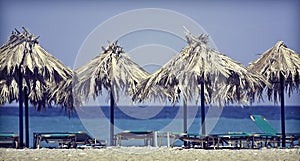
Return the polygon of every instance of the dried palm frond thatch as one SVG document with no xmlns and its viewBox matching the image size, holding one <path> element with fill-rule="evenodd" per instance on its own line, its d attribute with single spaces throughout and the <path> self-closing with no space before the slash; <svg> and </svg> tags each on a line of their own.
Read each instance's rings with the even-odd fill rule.
<svg viewBox="0 0 300 161">
<path fill-rule="evenodd" d="M 65 66 L 57 59 L 50 54 L 44 49 L 39 45 L 38 40 L 39 36 L 36 36 L 32 34 L 27 30 L 23 27 L 24 31 L 20 32 L 17 30 L 13 31 L 9 39 L 0 49 L 0 84 L 1 104 L 8 103 L 19 100 L 19 90 L 18 86 L 19 80 L 19 70 L 21 67 L 21 73 L 23 80 L 22 79 L 23 89 L 27 86 L 29 100 L 32 105 L 38 108 L 38 110 L 45 107 L 47 104 L 50 105 L 47 99 L 50 92 L 49 88 L 53 85 L 68 79 L 72 77 L 72 72 L 69 68 Z"/>
<path fill-rule="evenodd" d="M 289 97 L 293 91 L 299 89 L 300 79 L 300 55 L 286 46 L 283 41 L 278 41 L 275 46 L 269 49 L 264 53 L 255 61 L 249 65 L 249 69 L 257 72 L 265 77 L 269 82 L 271 86 L 268 90 L 268 99 L 270 100 L 274 99 L 276 103 L 280 94 L 280 75 L 282 74 L 284 78 L 284 85 Z"/>
<path fill-rule="evenodd" d="M 197 103 L 198 101 L 201 89 L 200 85 L 203 81 L 205 88 L 204 94 L 205 96 L 205 103 L 221 103 L 246 102 L 248 101 L 253 102 L 255 96 L 261 99 L 261 94 L 266 83 L 263 78 L 255 73 L 248 71 L 246 67 L 239 63 L 213 49 L 207 45 L 208 35 L 202 34 L 198 37 L 196 37 L 189 32 L 187 32 L 186 36 L 188 44 L 184 49 L 165 65 L 145 80 L 143 82 L 136 94 L 134 95 L 133 99 L 141 101 L 148 99 L 152 100 L 156 98 L 164 101 L 167 97 L 172 103 L 176 103 L 182 94 L 184 101 L 195 99 Z"/>
<path fill-rule="evenodd" d="M 74 86 L 77 82 L 77 78 L 75 73 L 73 73 L 73 78 L 71 78 L 65 81 L 60 82 L 60 83 L 50 87 L 49 90 L 50 92 L 51 90 L 49 97 L 49 102 L 53 101 L 56 104 L 61 105 L 64 107 L 68 107 L 68 112 L 71 112 L 76 106 L 80 106 L 82 103 L 80 96 L 75 93 L 77 92 L 74 92 Z"/>
<path fill-rule="evenodd" d="M 102 47 L 103 53 L 100 54 L 85 65 L 76 70 L 78 78 L 78 83 L 76 83 L 76 90 L 80 95 L 84 95 L 85 98 L 93 97 L 94 99 L 100 94 L 102 94 L 102 89 L 103 87 L 107 90 L 112 92 L 115 100 L 117 101 L 121 91 L 129 95 L 133 94 L 136 90 L 136 86 L 144 79 L 149 75 L 147 72 L 134 62 L 124 53 L 123 48 L 117 45 L 117 41 L 109 44 L 107 48 Z"/>
</svg>

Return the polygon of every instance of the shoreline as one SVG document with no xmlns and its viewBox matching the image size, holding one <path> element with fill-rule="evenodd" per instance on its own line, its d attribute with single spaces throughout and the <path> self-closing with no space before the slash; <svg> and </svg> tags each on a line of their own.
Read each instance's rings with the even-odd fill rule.
<svg viewBox="0 0 300 161">
<path fill-rule="evenodd" d="M 0 156 L 2 161 L 25 160 L 41 160 L 45 161 L 62 160 L 80 160 L 84 161 L 89 160 L 108 160 L 112 161 L 117 160 L 186 160 L 246 160 L 281 160 L 290 161 L 299 160 L 300 156 L 300 148 L 288 149 L 268 149 L 264 148 L 260 149 L 237 149 L 239 150 L 231 149 L 205 150 L 203 149 L 185 149 L 178 147 L 174 148 L 160 147 L 108 147 L 101 149 L 50 149 L 46 148 L 38 149 L 20 149 L 4 148 L 0 148 Z"/>
</svg>

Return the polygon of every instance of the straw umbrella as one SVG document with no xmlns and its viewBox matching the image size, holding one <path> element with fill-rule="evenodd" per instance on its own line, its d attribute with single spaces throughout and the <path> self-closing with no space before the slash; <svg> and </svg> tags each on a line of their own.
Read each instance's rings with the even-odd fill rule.
<svg viewBox="0 0 300 161">
<path fill-rule="evenodd" d="M 268 81 L 271 85 L 267 92 L 269 101 L 273 98 L 275 103 L 277 103 L 278 98 L 281 103 L 281 119 L 282 141 L 282 146 L 285 147 L 285 121 L 284 98 L 284 89 L 286 89 L 289 97 L 294 90 L 299 90 L 300 78 L 300 55 L 286 46 L 283 41 L 280 41 L 275 44 L 275 46 L 271 48 L 264 53 L 255 61 L 249 65 L 249 69 L 257 72 L 264 76 Z"/>
<path fill-rule="evenodd" d="M 110 139 L 111 145 L 113 145 L 114 127 L 114 111 L 115 101 L 117 102 L 119 98 L 120 93 L 123 92 L 127 95 L 133 94 L 136 90 L 136 86 L 144 79 L 149 75 L 148 73 L 135 63 L 124 53 L 123 48 L 117 45 L 117 41 L 109 44 L 107 48 L 102 47 L 103 52 L 89 62 L 85 65 L 76 70 L 79 82 L 76 85 L 76 92 L 78 92 L 86 98 L 93 97 L 93 100 L 102 93 L 104 87 L 110 94 Z"/>
<path fill-rule="evenodd" d="M 180 101 L 180 96 L 183 96 L 184 118 L 184 132 L 187 132 L 187 101 L 195 99 L 197 104 L 200 95 L 201 99 L 202 134 L 205 135 L 205 123 L 204 125 L 205 116 L 204 105 L 212 103 L 224 104 L 236 102 L 242 103 L 248 101 L 253 102 L 256 95 L 260 99 L 265 83 L 262 77 L 253 73 L 248 71 L 246 67 L 240 64 L 226 56 L 211 48 L 207 45 L 208 35 L 201 34 L 198 38 L 187 31 L 186 36 L 188 44 L 184 49 L 160 69 L 154 73 L 142 83 L 137 92 L 133 97 L 133 100 L 143 101 L 144 100 L 152 100 L 156 98 L 163 101 L 168 99 L 173 103 Z M 161 93 L 160 91 L 166 91 Z"/>
<path fill-rule="evenodd" d="M 23 145 L 23 97 L 25 98 L 25 109 L 26 141 L 27 147 L 29 143 L 28 118 L 28 100 L 35 107 L 40 110 L 48 105 L 51 106 L 51 102 L 47 101 L 50 90 L 47 89 L 51 86 L 69 78 L 72 77 L 72 71 L 55 58 L 39 45 L 38 40 L 39 36 L 34 35 L 24 28 L 22 33 L 17 30 L 13 31 L 9 39 L 0 49 L 0 84 L 1 104 L 8 102 L 19 101 L 19 125 L 20 145 L 21 149 Z"/>
</svg>

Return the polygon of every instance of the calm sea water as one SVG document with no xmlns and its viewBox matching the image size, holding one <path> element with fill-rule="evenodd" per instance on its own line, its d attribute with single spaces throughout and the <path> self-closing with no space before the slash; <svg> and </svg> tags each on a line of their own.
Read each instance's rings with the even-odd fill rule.
<svg viewBox="0 0 300 161">
<path fill-rule="evenodd" d="M 58 107 L 45 109 L 40 112 L 38 112 L 32 107 L 29 112 L 30 140 L 30 145 L 32 145 L 32 132 L 64 132 L 85 131 L 94 137 L 109 140 L 109 107 L 82 107 L 71 113 L 70 117 L 65 111 L 65 110 Z M 119 107 L 115 109 L 115 134 L 124 130 L 143 130 L 164 131 L 183 132 L 183 114 L 182 107 L 173 107 L 168 106 L 164 107 L 133 107 L 127 106 L 125 107 Z M 206 124 L 206 131 L 211 134 L 233 132 L 261 132 L 259 128 L 253 123 L 249 117 L 252 114 L 257 114 L 265 116 L 273 127 L 275 129 L 279 132 L 281 131 L 280 120 L 280 107 L 276 106 L 260 106 L 242 107 L 236 106 L 220 108 L 218 107 L 206 108 L 206 113 L 207 117 Z M 0 132 L 13 132 L 18 134 L 19 130 L 19 122 L 18 107 L 4 107 L 0 107 Z M 286 109 L 286 133 L 300 133 L 300 106 L 288 106 Z M 200 119 L 201 121 L 200 109 L 194 106 L 188 107 L 188 133 L 200 133 L 201 129 Z M 143 141 L 125 141 L 122 145 L 142 145 Z M 177 140 L 176 144 L 179 145 L 183 143 Z"/>
</svg>

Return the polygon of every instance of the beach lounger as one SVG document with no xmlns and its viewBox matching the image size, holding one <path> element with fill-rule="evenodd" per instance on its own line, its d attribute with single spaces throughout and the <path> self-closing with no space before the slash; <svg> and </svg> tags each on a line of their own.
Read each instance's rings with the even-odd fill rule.
<svg viewBox="0 0 300 161">
<path fill-rule="evenodd" d="M 124 131 L 115 135 L 114 137 L 115 143 L 115 145 L 121 146 L 122 144 L 122 140 L 142 140 L 144 141 L 144 145 L 146 146 L 150 145 L 149 144 L 148 145 L 149 141 L 151 146 L 153 146 L 153 131 L 149 130 L 127 130 L 125 131 Z M 116 143 L 117 141 L 117 145 Z"/>
<path fill-rule="evenodd" d="M 76 135 L 72 133 L 64 132 L 44 132 L 42 133 L 33 133 L 33 148 L 41 148 L 41 144 L 43 141 L 47 143 L 53 143 L 57 142 L 59 146 L 57 147 L 64 147 L 71 148 L 71 147 L 75 148 L 76 146 Z"/>
<path fill-rule="evenodd" d="M 18 135 L 11 132 L 0 132 L 0 145 L 1 147 L 5 147 L 18 148 L 19 144 L 19 137 Z"/>
<path fill-rule="evenodd" d="M 263 133 L 261 135 L 260 133 L 262 141 L 266 144 L 264 144 L 265 147 L 269 146 L 274 147 L 279 147 L 281 141 L 282 135 L 275 130 L 270 124 L 265 117 L 264 117 L 260 115 L 251 115 L 250 117 L 253 122 L 261 129 Z M 291 134 L 287 133 L 286 136 L 286 143 L 291 145 L 289 146 L 292 147 L 294 146 L 294 141 L 298 139 L 300 134 L 299 133 Z"/>
<path fill-rule="evenodd" d="M 76 147 L 79 148 L 90 148 L 88 147 L 97 148 L 102 148 L 106 146 L 106 140 L 104 140 L 93 138 L 91 136 L 85 132 L 80 131 L 78 132 L 74 132 L 70 134 L 74 134 L 76 138 L 75 139 Z"/>
<path fill-rule="evenodd" d="M 163 143 L 163 139 L 167 139 L 167 147 L 172 147 L 173 149 L 176 140 L 181 138 L 180 137 L 185 133 L 174 132 L 160 131 L 156 131 L 154 134 L 155 146 L 157 146 L 161 147 Z"/>
<path fill-rule="evenodd" d="M 188 148 L 200 148 L 207 149 L 211 147 L 213 147 L 214 148 L 216 144 L 216 139 L 218 139 L 214 136 L 206 135 L 205 136 L 197 134 L 187 133 L 182 133 L 182 134 L 179 139 L 186 143 L 185 147 Z"/>
<path fill-rule="evenodd" d="M 216 138 L 215 139 L 215 147 L 213 148 L 239 148 L 237 149 L 246 148 L 254 148 L 258 147 L 255 143 L 257 139 L 261 137 L 261 135 L 260 134 L 241 132 L 229 132 L 225 134 L 213 134 L 209 136 Z"/>
<path fill-rule="evenodd" d="M 294 137 L 293 138 L 293 140 L 291 144 L 291 147 L 295 147 L 295 146 L 299 147 L 300 145 L 300 133 L 287 133 L 286 135 Z M 297 144 L 293 143 L 296 141 L 299 143 Z"/>
</svg>

